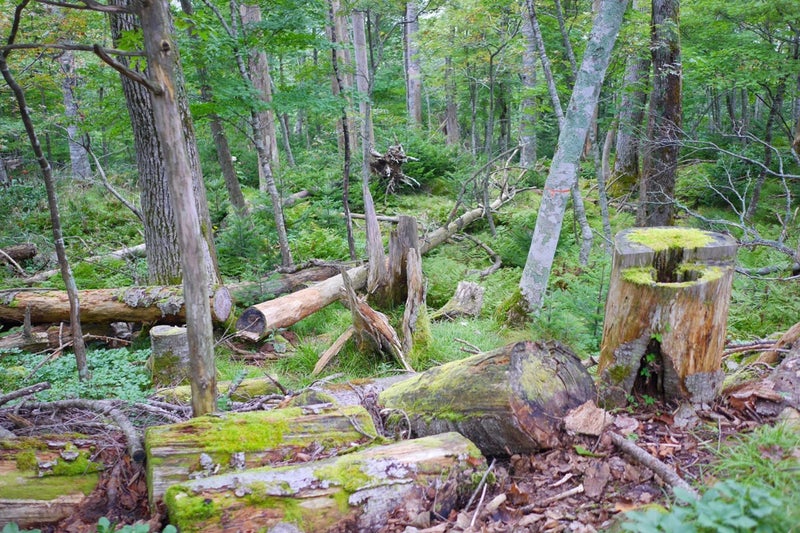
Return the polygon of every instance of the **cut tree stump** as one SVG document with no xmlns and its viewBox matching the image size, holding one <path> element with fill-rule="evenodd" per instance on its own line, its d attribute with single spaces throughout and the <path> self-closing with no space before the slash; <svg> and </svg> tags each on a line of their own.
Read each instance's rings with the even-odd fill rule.
<svg viewBox="0 0 800 533">
<path fill-rule="evenodd" d="M 173 286 L 154 286 L 113 289 L 95 289 L 78 291 L 81 308 L 81 323 L 143 322 L 148 323 L 176 324 L 185 323 L 185 312 L 182 288 Z M 20 324 L 24 321 L 26 308 L 30 308 L 30 320 L 32 324 L 68 322 L 70 318 L 69 302 L 66 291 L 27 289 L 8 289 L 0 291 L 0 323 Z M 210 299 L 212 319 L 217 323 L 225 323 L 232 317 L 233 303 L 227 287 L 220 286 L 215 288 Z"/>
<path fill-rule="evenodd" d="M 199 479 L 171 487 L 165 498 L 170 523 L 175 525 L 183 532 L 261 531 L 318 533 L 352 531 L 365 532 L 378 531 L 387 526 L 390 513 L 400 506 L 419 513 L 430 508 L 429 492 L 435 494 L 434 512 L 446 517 L 459 503 L 458 489 L 467 485 L 475 473 L 485 470 L 485 461 L 475 446 L 457 433 L 447 433 L 422 439 L 404 441 L 368 449 L 329 459 L 279 468 L 262 468 Z"/>
<path fill-rule="evenodd" d="M 21 528 L 54 524 L 76 512 L 87 497 L 97 486 L 103 465 L 91 460 L 96 444 L 94 440 L 75 434 L 65 435 L 49 435 L 45 437 L 28 437 L 24 439 L 12 439 L 0 441 L 0 530 L 8 523 L 14 522 Z"/>
<path fill-rule="evenodd" d="M 198 417 L 183 423 L 149 427 L 145 435 L 148 493 L 151 506 L 155 506 L 169 486 L 195 478 L 207 477 L 214 474 L 239 471 L 243 469 L 329 456 L 336 451 L 370 442 L 378 436 L 371 417 L 362 406 L 341 407 L 310 406 L 305 408 L 289 408 Z"/>
<path fill-rule="evenodd" d="M 151 353 L 147 366 L 155 387 L 175 386 L 189 381 L 190 373 L 190 358 L 187 331 L 186 327 L 159 325 L 150 329 Z"/>
<path fill-rule="evenodd" d="M 414 436 L 422 436 L 455 430 L 471 440 L 488 456 L 507 456 L 515 454 L 527 454 L 558 446 L 560 441 L 561 418 L 569 411 L 596 396 L 593 380 L 572 352 L 558 344 L 526 341 L 430 369 L 384 390 L 379 397 L 379 406 L 408 416 Z"/>
<path fill-rule="evenodd" d="M 476 283 L 465 281 L 460 281 L 453 296 L 443 307 L 431 314 L 430 319 L 432 321 L 440 319 L 453 320 L 460 317 L 474 317 L 479 316 L 482 308 L 485 289 Z"/>
<path fill-rule="evenodd" d="M 731 236 L 688 228 L 641 228 L 623 231 L 616 236 L 612 270 L 607 301 L 598 373 L 602 384 L 601 397 L 607 406 L 623 406 L 632 392 L 670 401 L 710 402 L 718 394 L 724 376 L 721 365 L 737 245 Z"/>
</svg>

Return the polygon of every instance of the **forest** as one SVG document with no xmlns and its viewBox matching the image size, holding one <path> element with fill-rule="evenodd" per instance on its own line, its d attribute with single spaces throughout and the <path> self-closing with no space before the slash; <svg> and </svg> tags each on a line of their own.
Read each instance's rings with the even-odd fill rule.
<svg viewBox="0 0 800 533">
<path fill-rule="evenodd" d="M 0 274 L 0 527 L 3 533 L 23 531 L 580 531 L 790 531 L 800 520 L 800 202 L 800 13 L 795 0 L 349 0 L 0 0 Z"/>
</svg>

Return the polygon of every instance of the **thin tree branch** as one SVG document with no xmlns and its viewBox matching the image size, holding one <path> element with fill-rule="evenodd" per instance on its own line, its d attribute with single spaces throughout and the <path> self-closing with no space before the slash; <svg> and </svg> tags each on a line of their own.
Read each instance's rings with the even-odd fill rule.
<svg viewBox="0 0 800 533">
<path fill-rule="evenodd" d="M 58 43 L 21 43 L 19 44 L 10 44 L 0 48 L 5 53 L 6 50 L 38 50 L 43 49 L 94 52 L 95 45 L 72 44 Z M 145 55 L 142 51 L 131 51 L 103 48 L 106 53 L 118 56 L 135 57 L 140 57 Z"/>
<path fill-rule="evenodd" d="M 164 93 L 163 88 L 159 86 L 145 76 L 129 68 L 112 58 L 107 51 L 96 43 L 93 47 L 94 53 L 102 60 L 121 74 L 126 77 L 134 81 L 143 85 L 155 95 L 160 97 Z"/>
<path fill-rule="evenodd" d="M 61 7 L 82 10 L 88 10 L 106 13 L 128 14 L 133 13 L 133 10 L 123 6 L 103 4 L 92 0 L 81 0 L 81 3 L 60 2 L 53 0 L 36 0 L 40 3 L 57 7 Z"/>
</svg>

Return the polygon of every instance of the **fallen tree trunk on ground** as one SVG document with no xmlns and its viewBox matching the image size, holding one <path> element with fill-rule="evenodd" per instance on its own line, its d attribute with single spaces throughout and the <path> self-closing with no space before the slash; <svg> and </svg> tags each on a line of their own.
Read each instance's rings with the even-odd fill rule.
<svg viewBox="0 0 800 533">
<path fill-rule="evenodd" d="M 125 259 L 131 257 L 143 257 L 145 254 L 145 244 L 141 244 L 132 247 L 128 247 L 120 249 L 104 254 L 89 257 L 82 260 L 84 262 L 99 262 L 104 260 L 117 259 Z M 48 279 L 56 275 L 60 275 L 60 269 L 51 269 L 51 270 L 40 272 L 23 280 L 27 284 L 37 283 Z"/>
<path fill-rule="evenodd" d="M 325 460 L 279 468 L 262 468 L 199 479 L 171 487 L 165 498 L 170 522 L 183 531 L 254 531 L 258 530 L 304 532 L 345 531 L 377 531 L 386 524 L 390 512 L 400 506 L 412 510 L 418 504 L 420 512 L 430 508 L 428 492 L 436 484 L 434 512 L 446 517 L 458 504 L 458 488 L 464 486 L 478 469 L 485 470 L 485 461 L 472 443 L 457 433 L 447 433 L 422 439 L 397 442 Z M 448 483 L 436 483 L 446 478 Z"/>
<path fill-rule="evenodd" d="M 148 492 L 150 503 L 153 507 L 171 485 L 198 477 L 229 472 L 239 475 L 241 469 L 301 460 L 306 461 L 320 457 L 327 457 L 341 449 L 366 443 L 376 438 L 377 434 L 372 419 L 365 409 L 359 406 L 329 408 L 289 408 L 201 417 L 177 424 L 149 427 L 146 434 Z"/>
<path fill-rule="evenodd" d="M 278 329 L 289 327 L 339 299 L 344 285 L 341 274 L 291 294 L 254 305 L 244 311 L 237 322 L 236 327 L 241 337 L 256 341 Z M 466 212 L 449 224 L 425 236 L 420 239 L 419 254 L 423 255 L 442 243 L 474 221 L 480 219 L 486 211 L 482 206 Z M 363 289 L 367 281 L 368 266 L 364 265 L 346 271 L 356 291 Z M 497 209 L 510 199 L 513 195 L 504 195 L 491 204 L 491 209 Z"/>
<path fill-rule="evenodd" d="M 542 449 L 559 446 L 562 417 L 569 411 L 596 396 L 593 380 L 572 352 L 554 343 L 520 342 L 502 348 L 430 369 L 384 390 L 379 397 L 379 406 L 402 413 L 401 419 L 409 419 L 413 435 L 421 436 L 456 430 L 471 440 L 485 454 L 491 456 L 533 453 Z"/>
<path fill-rule="evenodd" d="M 96 289 L 79 291 L 78 295 L 81 305 L 81 321 L 87 323 L 134 322 L 177 324 L 186 322 L 182 287 L 156 286 L 154 287 L 133 287 L 122 289 Z M 21 289 L 0 290 L 0 323 L 15 324 L 22 324 L 25 319 L 26 308 L 30 310 L 30 320 L 32 324 L 67 322 L 70 318 L 70 307 L 66 291 Z M 233 308 L 233 302 L 227 287 L 221 286 L 214 290 L 210 300 L 213 320 L 218 323 L 225 323 L 230 319 Z"/>
<path fill-rule="evenodd" d="M 30 332 L 20 331 L 3 336 L 0 340 L 0 350 L 7 349 L 18 349 L 29 352 L 35 352 L 43 350 L 55 350 L 72 344 L 72 329 L 65 325 L 39 325 L 32 328 Z M 126 338 L 120 337 L 118 331 L 106 324 L 87 324 L 82 330 L 85 341 L 98 341 L 106 344 L 112 348 L 129 345 L 131 337 L 129 333 Z"/>
<path fill-rule="evenodd" d="M 8 257 L 9 258 L 14 261 L 22 261 L 30 259 L 36 256 L 37 252 L 36 244 L 32 243 L 24 243 L 1 248 L 2 254 L 0 254 L 0 262 L 6 262 Z"/>
</svg>

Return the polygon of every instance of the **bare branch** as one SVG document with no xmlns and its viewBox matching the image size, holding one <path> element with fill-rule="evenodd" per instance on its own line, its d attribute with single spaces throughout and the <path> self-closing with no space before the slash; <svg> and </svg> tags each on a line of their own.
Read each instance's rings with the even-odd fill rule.
<svg viewBox="0 0 800 533">
<path fill-rule="evenodd" d="M 134 12 L 130 9 L 123 6 L 102 4 L 93 0 L 81 0 L 81 3 L 60 2 L 53 0 L 36 0 L 40 3 L 57 7 L 61 7 L 82 10 L 89 10 L 98 12 L 126 14 Z"/>
<path fill-rule="evenodd" d="M 134 81 L 143 85 L 155 95 L 159 96 L 163 94 L 163 88 L 154 83 L 150 79 L 120 63 L 111 57 L 110 56 L 105 49 L 96 44 L 93 47 L 94 53 L 100 57 L 103 61 L 126 77 Z"/>
<path fill-rule="evenodd" d="M 18 44 L 11 44 L 1 47 L 0 50 L 4 52 L 12 50 L 39 50 L 44 49 L 94 52 L 94 45 L 71 44 L 63 43 L 22 43 Z M 106 53 L 118 56 L 137 57 L 145 55 L 142 51 L 128 51 L 116 49 L 103 49 Z"/>
</svg>

